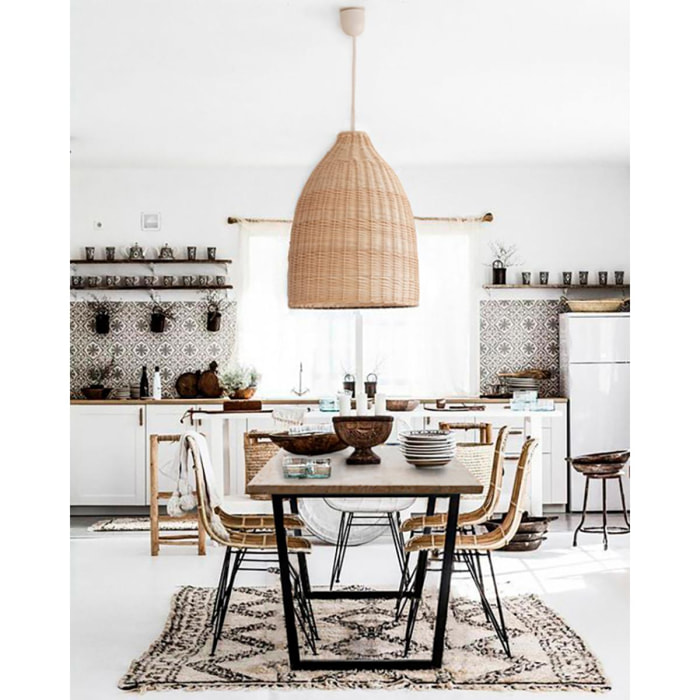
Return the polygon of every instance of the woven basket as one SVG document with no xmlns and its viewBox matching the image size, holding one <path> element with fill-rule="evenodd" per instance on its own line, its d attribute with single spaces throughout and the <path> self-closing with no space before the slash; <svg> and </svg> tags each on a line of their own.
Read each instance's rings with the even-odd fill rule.
<svg viewBox="0 0 700 700">
<path fill-rule="evenodd" d="M 626 298 L 621 298 L 617 299 L 607 299 L 581 300 L 565 299 L 567 305 L 572 312 L 616 312 L 622 307 L 627 300 Z"/>
<path fill-rule="evenodd" d="M 418 258 L 414 218 L 408 199 L 397 176 L 376 151 L 365 132 L 340 132 L 334 145 L 315 168 L 305 185 L 297 204 L 292 225 L 288 262 L 288 304 L 290 308 L 380 308 L 417 306 L 419 301 Z"/>
<path fill-rule="evenodd" d="M 459 442 L 456 446 L 455 458 L 470 471 L 475 478 L 486 490 L 489 486 L 491 478 L 494 448 L 494 443 L 483 444 Z M 464 496 L 464 498 L 476 500 L 483 500 L 485 493 L 472 496 Z"/>
<path fill-rule="evenodd" d="M 244 434 L 243 440 L 244 444 L 245 468 L 246 488 L 251 479 L 264 467 L 267 462 L 279 452 L 280 448 L 269 440 L 265 433 L 259 433 L 253 431 Z M 254 500 L 270 500 L 270 496 L 266 495 L 250 494 L 249 497 Z"/>
</svg>

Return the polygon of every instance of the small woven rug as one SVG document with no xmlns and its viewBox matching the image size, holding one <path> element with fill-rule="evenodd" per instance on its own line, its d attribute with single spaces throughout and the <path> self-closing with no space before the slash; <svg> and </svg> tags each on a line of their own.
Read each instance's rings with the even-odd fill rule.
<svg viewBox="0 0 700 700">
<path fill-rule="evenodd" d="M 465 597 L 454 597 L 450 603 L 443 668 L 419 671 L 293 671 L 289 669 L 279 589 L 275 588 L 235 588 L 216 654 L 210 657 L 212 637 L 209 623 L 215 592 L 210 588 L 183 587 L 173 596 L 170 615 L 162 634 L 140 658 L 136 659 L 118 685 L 122 690 L 211 689 L 238 690 L 257 688 L 316 689 L 417 689 L 573 691 L 601 692 L 611 688 L 597 659 L 567 623 L 533 594 L 504 599 L 513 658 L 506 657 L 478 602 Z M 406 616 L 397 624 L 394 620 L 394 603 L 390 600 L 345 600 L 335 601 L 313 600 L 313 608 L 321 638 L 318 648 L 320 657 L 401 657 Z M 436 597 L 427 594 L 415 631 L 411 657 L 431 655 Z"/>
<path fill-rule="evenodd" d="M 150 519 L 147 517 L 115 517 L 101 520 L 94 523 L 87 528 L 88 531 L 96 532 L 127 531 L 140 532 L 150 531 Z M 197 531 L 197 520 L 176 520 L 174 521 L 163 521 L 159 522 L 159 530 L 164 531 Z"/>
</svg>

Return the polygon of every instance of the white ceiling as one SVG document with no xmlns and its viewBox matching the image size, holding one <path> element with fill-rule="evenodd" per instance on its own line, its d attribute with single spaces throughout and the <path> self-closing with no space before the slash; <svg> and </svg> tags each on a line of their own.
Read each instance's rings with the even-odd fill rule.
<svg viewBox="0 0 700 700">
<path fill-rule="evenodd" d="M 332 143 L 336 132 L 349 128 L 351 39 L 341 32 L 337 11 L 343 2 L 324 0 L 72 0 L 72 157 L 74 165 L 313 165 Z M 366 0 L 366 30 L 358 40 L 358 128 L 367 130 L 381 154 L 393 164 L 552 162 L 628 162 L 628 0 Z"/>
</svg>

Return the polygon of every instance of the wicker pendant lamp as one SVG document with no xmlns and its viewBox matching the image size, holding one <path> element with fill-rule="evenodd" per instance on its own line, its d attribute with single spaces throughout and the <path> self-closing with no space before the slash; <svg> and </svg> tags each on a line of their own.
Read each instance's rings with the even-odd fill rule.
<svg viewBox="0 0 700 700">
<path fill-rule="evenodd" d="M 364 8 L 345 8 L 340 10 L 343 30 L 353 38 L 353 63 L 351 131 L 340 132 L 334 145 L 315 168 L 305 185 L 296 207 L 292 225 L 288 262 L 288 304 L 290 308 L 341 309 L 415 307 L 419 301 L 418 260 L 414 218 L 409 202 L 396 174 L 375 150 L 367 134 L 354 130 L 355 74 L 356 38 L 364 27 Z"/>
</svg>

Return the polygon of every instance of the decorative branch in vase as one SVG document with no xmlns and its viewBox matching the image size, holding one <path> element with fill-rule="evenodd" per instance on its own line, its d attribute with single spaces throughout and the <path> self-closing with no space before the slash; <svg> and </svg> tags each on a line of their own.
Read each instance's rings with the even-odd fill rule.
<svg viewBox="0 0 700 700">
<path fill-rule="evenodd" d="M 499 284 L 504 286 L 506 283 L 507 267 L 518 266 L 523 264 L 517 254 L 517 245 L 507 246 L 500 241 L 491 241 L 489 245 L 493 254 L 494 258 L 491 264 L 492 272 L 492 283 L 495 285 Z"/>
</svg>

